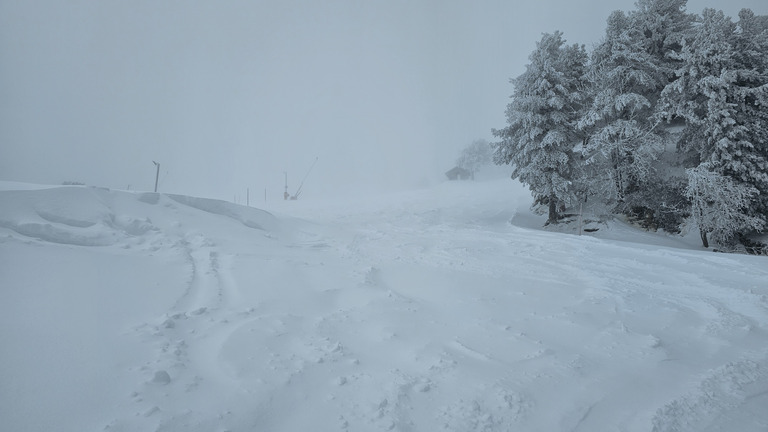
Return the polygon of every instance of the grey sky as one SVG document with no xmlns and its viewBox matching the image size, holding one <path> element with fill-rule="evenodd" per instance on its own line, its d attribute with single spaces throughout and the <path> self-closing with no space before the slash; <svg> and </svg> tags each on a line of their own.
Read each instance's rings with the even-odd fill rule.
<svg viewBox="0 0 768 432">
<path fill-rule="evenodd" d="M 266 187 L 272 200 L 281 197 L 283 171 L 287 171 L 292 192 L 315 159 L 320 158 L 304 189 L 305 196 L 331 196 L 359 189 L 415 187 L 439 180 L 463 146 L 478 138 L 491 139 L 490 129 L 504 127 L 504 110 L 512 90 L 508 79 L 521 73 L 541 33 L 562 30 L 570 43 L 594 44 L 602 36 L 609 11 L 634 9 L 634 0 L 546 1 L 280 0 L 270 1 L 118 0 L 0 0 L 0 179 L 46 183 L 74 181 L 115 188 L 152 189 L 154 180 L 153 159 L 161 163 L 161 190 L 226 199 L 244 197 L 246 186 L 261 197 Z M 706 7 L 715 7 L 734 17 L 743 6 L 768 15 L 766 0 L 715 1 L 689 0 L 688 11 L 699 12 Z"/>
</svg>

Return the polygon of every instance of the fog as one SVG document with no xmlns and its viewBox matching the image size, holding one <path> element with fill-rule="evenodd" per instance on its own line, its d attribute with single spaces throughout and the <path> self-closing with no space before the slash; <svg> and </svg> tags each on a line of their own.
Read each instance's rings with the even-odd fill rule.
<svg viewBox="0 0 768 432">
<path fill-rule="evenodd" d="M 302 197 L 329 197 L 369 191 L 422 187 L 441 181 L 462 148 L 476 139 L 492 139 L 490 129 L 505 127 L 504 111 L 512 90 L 509 78 L 519 75 L 542 32 L 563 31 L 568 42 L 592 45 L 602 37 L 610 10 L 633 10 L 634 0 L 540 1 L 287 0 L 273 1 L 42 0 L 30 1 L 0 0 L 0 180 L 58 184 L 67 180 L 118 189 L 153 190 L 155 178 L 154 160 L 160 163 L 159 190 L 245 202 L 246 189 L 250 189 L 251 201 L 282 198 L 285 172 L 292 194 L 317 159 L 302 190 Z M 725 5 L 717 1 L 690 0 L 687 10 L 698 13 L 705 7 L 718 7 L 734 18 L 743 6 L 768 15 L 768 4 L 763 0 L 746 0 Z"/>
</svg>

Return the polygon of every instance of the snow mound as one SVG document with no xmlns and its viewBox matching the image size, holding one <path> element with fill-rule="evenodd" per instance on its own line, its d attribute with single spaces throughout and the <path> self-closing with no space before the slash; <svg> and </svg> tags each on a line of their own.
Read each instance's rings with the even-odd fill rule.
<svg viewBox="0 0 768 432">
<path fill-rule="evenodd" d="M 94 189 L 75 187 L 62 187 L 62 188 L 21 191 L 0 191 L 0 206 L 3 210 L 0 214 L 0 227 L 4 227 L 24 236 L 48 242 L 85 246 L 103 246 L 116 243 L 115 233 L 105 228 L 108 224 L 112 215 L 110 209 L 102 200 L 103 191 Z"/>
<path fill-rule="evenodd" d="M 129 245 L 135 242 L 135 238 L 148 237 L 163 230 L 179 230 L 178 221 L 169 220 L 165 209 L 156 209 L 158 205 L 171 208 L 176 204 L 183 204 L 191 215 L 202 213 L 223 216 L 234 220 L 249 228 L 270 232 L 278 229 L 276 218 L 263 210 L 244 207 L 217 200 L 151 193 L 134 193 L 87 187 L 52 187 L 43 189 L 15 190 L 0 190 L 0 226 L 25 237 L 45 242 L 78 246 L 98 246 Z M 163 222 L 159 226 L 152 222 L 158 219 Z"/>
<path fill-rule="evenodd" d="M 250 228 L 264 230 L 274 228 L 274 217 L 270 214 L 262 210 L 232 204 L 224 201 L 211 199 L 190 197 L 181 195 L 166 195 L 171 199 L 179 203 L 196 209 L 230 218 L 235 220 Z"/>
</svg>

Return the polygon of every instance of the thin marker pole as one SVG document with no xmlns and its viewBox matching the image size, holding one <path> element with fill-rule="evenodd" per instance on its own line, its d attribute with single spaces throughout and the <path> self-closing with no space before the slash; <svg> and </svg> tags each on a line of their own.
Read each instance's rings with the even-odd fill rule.
<svg viewBox="0 0 768 432">
<path fill-rule="evenodd" d="M 156 194 L 158 186 L 159 174 L 160 164 L 154 161 L 153 162 L 156 166 L 156 178 L 155 182 L 154 191 Z"/>
</svg>

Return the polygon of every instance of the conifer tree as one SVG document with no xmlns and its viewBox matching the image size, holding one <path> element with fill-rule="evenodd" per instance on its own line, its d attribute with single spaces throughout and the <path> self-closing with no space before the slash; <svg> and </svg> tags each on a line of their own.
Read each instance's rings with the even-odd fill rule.
<svg viewBox="0 0 768 432">
<path fill-rule="evenodd" d="M 586 164 L 596 164 L 603 167 L 602 171 L 607 177 L 602 179 L 611 185 L 611 194 L 600 198 L 619 205 L 624 204 L 627 194 L 638 187 L 652 172 L 652 163 L 664 148 L 664 142 L 651 117 L 654 103 L 664 84 L 659 82 L 659 68 L 647 48 L 647 41 L 634 20 L 620 11 L 615 11 L 609 18 L 605 37 L 592 53 L 588 76 L 591 103 L 579 121 L 579 127 L 587 133 L 588 137 L 582 149 Z"/>
<path fill-rule="evenodd" d="M 729 180 L 709 182 L 710 188 L 698 188 L 701 202 L 715 202 L 731 188 L 756 191 L 743 197 L 749 201 L 737 208 L 743 220 L 759 221 L 760 223 L 715 225 L 708 223 L 703 226 L 702 241 L 706 244 L 705 232 L 712 232 L 714 237 L 722 241 L 729 240 L 741 229 L 756 229 L 765 225 L 768 187 L 768 155 L 765 138 L 768 123 L 764 112 L 768 104 L 768 76 L 765 57 L 768 53 L 767 35 L 747 12 L 742 13 L 743 26 L 734 23 L 720 11 L 705 9 L 700 19 L 700 23 L 694 36 L 682 51 L 683 64 L 677 71 L 678 78 L 666 87 L 662 95 L 661 114 L 669 118 L 679 117 L 685 119 L 687 127 L 680 144 L 681 149 L 688 154 L 691 168 L 703 167 L 698 171 L 689 171 L 689 182 L 693 173 L 709 172 Z M 694 217 L 698 208 L 694 202 Z M 724 234 L 727 229 L 736 231 Z"/>
<path fill-rule="evenodd" d="M 746 125 L 744 149 L 738 154 L 732 167 L 733 175 L 740 180 L 749 184 L 757 189 L 759 194 L 754 198 L 750 214 L 761 217 L 768 222 L 768 16 L 756 16 L 750 9 L 743 9 L 739 14 L 739 19 L 734 39 L 737 63 L 739 67 L 737 81 L 740 108 L 738 118 L 739 123 Z"/>
<path fill-rule="evenodd" d="M 630 213 L 638 211 L 649 212 L 657 219 L 668 212 L 668 204 L 662 201 L 648 201 L 649 196 L 673 196 L 680 188 L 670 188 L 657 177 L 666 175 L 657 171 L 660 165 L 657 161 L 666 149 L 669 136 L 661 120 L 653 116 L 662 91 L 673 77 L 679 63 L 679 54 L 690 31 L 693 17 L 685 12 L 686 0 L 639 0 L 636 10 L 626 13 L 617 10 L 608 17 L 605 37 L 592 52 L 589 67 L 589 105 L 579 122 L 579 127 L 588 135 L 582 150 L 585 164 L 599 167 L 585 170 L 599 174 L 584 178 L 585 188 L 592 196 L 597 191 L 605 192 L 598 198 L 619 212 Z"/>
<path fill-rule="evenodd" d="M 512 101 L 506 110 L 508 126 L 492 133 L 501 141 L 493 143 L 495 163 L 513 165 L 512 178 L 518 178 L 530 188 L 534 195 L 536 205 L 546 205 L 548 209 L 548 223 L 556 223 L 560 216 L 560 208 L 575 202 L 573 178 L 575 152 L 573 147 L 582 137 L 576 126 L 582 108 L 584 92 L 580 91 L 583 85 L 587 56 L 584 47 L 576 45 L 566 46 L 560 31 L 544 35 L 531 55 L 525 72 L 511 81 L 514 86 Z"/>
</svg>

